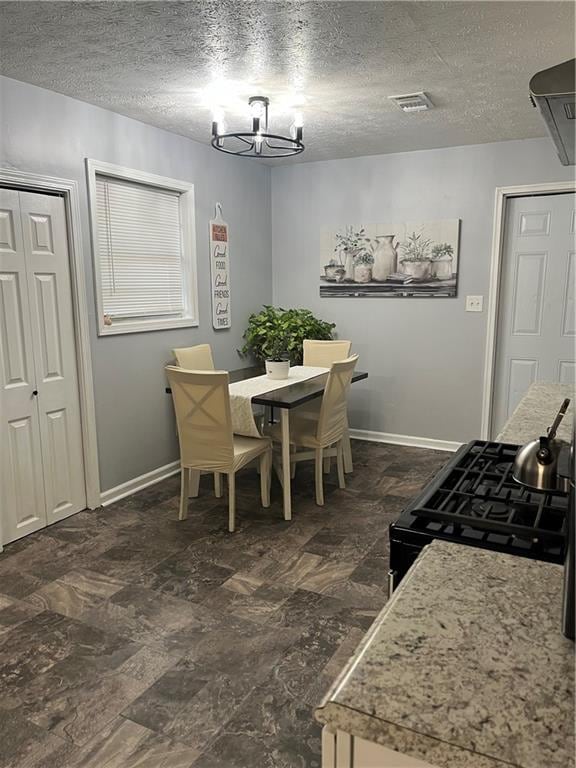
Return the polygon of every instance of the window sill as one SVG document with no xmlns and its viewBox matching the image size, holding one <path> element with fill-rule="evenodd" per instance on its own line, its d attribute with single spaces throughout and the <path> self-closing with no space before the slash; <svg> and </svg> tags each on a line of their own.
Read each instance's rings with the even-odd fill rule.
<svg viewBox="0 0 576 768">
<path fill-rule="evenodd" d="M 98 331 L 98 336 L 103 336 L 145 332 L 183 328 L 190 327 L 196 327 L 200 324 L 197 319 L 189 317 L 187 318 L 173 318 L 158 320 L 124 321 L 117 321 L 112 325 L 108 325 L 100 324 Z"/>
</svg>

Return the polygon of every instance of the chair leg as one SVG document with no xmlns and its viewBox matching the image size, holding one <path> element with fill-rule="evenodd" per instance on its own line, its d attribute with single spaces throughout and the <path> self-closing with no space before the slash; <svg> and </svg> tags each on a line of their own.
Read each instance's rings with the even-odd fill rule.
<svg viewBox="0 0 576 768">
<path fill-rule="evenodd" d="M 267 509 L 270 505 L 270 485 L 271 463 L 271 451 L 267 451 L 261 455 L 259 464 L 260 472 L 261 500 L 262 506 Z"/>
<path fill-rule="evenodd" d="M 323 460 L 323 464 L 324 474 L 329 474 L 331 469 L 331 459 L 329 456 L 325 456 Z"/>
<path fill-rule="evenodd" d="M 188 514 L 189 483 L 189 468 L 181 468 L 181 492 L 180 496 L 179 519 L 182 520 L 186 519 Z"/>
<path fill-rule="evenodd" d="M 323 449 L 318 447 L 315 451 L 315 477 L 316 499 L 316 504 L 320 506 L 324 505 L 323 476 Z"/>
<path fill-rule="evenodd" d="M 351 447 L 351 442 L 348 428 L 347 428 L 343 438 L 344 458 L 344 471 L 347 473 L 353 473 L 353 467 Z"/>
<path fill-rule="evenodd" d="M 344 453 L 345 449 L 344 445 L 344 441 L 342 438 L 337 445 L 337 464 L 338 478 L 339 488 L 344 489 L 345 487 L 345 480 L 344 457 Z"/>
<path fill-rule="evenodd" d="M 215 498 L 222 498 L 222 475 L 218 472 L 214 472 L 214 484 Z"/>
<path fill-rule="evenodd" d="M 235 472 L 228 473 L 229 506 L 229 532 L 235 532 L 235 517 L 236 505 L 235 482 Z"/>
<path fill-rule="evenodd" d="M 189 469 L 189 497 L 196 498 L 198 497 L 199 493 L 200 471 L 199 470 Z"/>
</svg>

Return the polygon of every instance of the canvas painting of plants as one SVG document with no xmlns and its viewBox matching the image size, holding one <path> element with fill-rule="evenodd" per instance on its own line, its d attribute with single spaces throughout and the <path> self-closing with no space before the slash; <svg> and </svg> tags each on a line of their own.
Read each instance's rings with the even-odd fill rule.
<svg viewBox="0 0 576 768">
<path fill-rule="evenodd" d="M 460 219 L 451 219 L 426 222 L 400 222 L 384 224 L 351 225 L 321 230 L 320 297 L 360 298 L 379 297 L 418 298 L 449 298 L 457 296 Z"/>
</svg>

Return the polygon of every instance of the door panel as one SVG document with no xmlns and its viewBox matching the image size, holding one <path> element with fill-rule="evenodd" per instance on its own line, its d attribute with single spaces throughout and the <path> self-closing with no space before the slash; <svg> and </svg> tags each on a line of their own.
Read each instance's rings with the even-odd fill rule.
<svg viewBox="0 0 576 768">
<path fill-rule="evenodd" d="M 54 274 L 37 274 L 33 275 L 35 280 L 36 298 L 40 324 L 40 361 L 42 382 L 46 382 L 52 379 L 63 379 L 63 372 L 61 342 L 61 335 L 59 325 L 56 279 Z"/>
<path fill-rule="evenodd" d="M 9 467 L 7 475 L 7 491 L 10 519 L 7 526 L 7 540 L 15 539 L 46 526 L 46 516 L 44 502 L 44 491 L 38 471 L 41 467 L 39 433 L 36 415 L 8 421 L 8 442 L 6 459 Z"/>
<path fill-rule="evenodd" d="M 2 442 L 0 449 L 0 541 L 7 543 L 46 526 L 46 516 L 42 464 L 40 452 L 40 431 L 37 399 L 33 394 L 35 387 L 35 374 L 28 288 L 19 205 L 19 195 L 17 191 L 0 189 L 0 437 Z"/>
<path fill-rule="evenodd" d="M 576 252 L 568 252 L 568 262 L 566 284 L 566 290 L 564 296 L 564 302 L 562 331 L 564 336 L 574 336 L 576 333 L 576 309 L 575 294 L 576 272 Z"/>
<path fill-rule="evenodd" d="M 67 410 L 61 409 L 46 414 L 47 438 L 50 444 L 49 467 L 49 473 L 46 477 L 47 495 L 52 501 L 52 514 L 58 515 L 68 510 L 74 495 L 74 490 L 70 470 L 73 463 L 69 450 L 70 446 L 69 436 L 70 430 L 67 420 Z"/>
<path fill-rule="evenodd" d="M 9 208 L 2 208 L 0 211 L 0 251 L 6 251 L 10 253 L 16 251 L 15 227 L 14 220 L 15 211 L 14 211 Z M 7 197 L 0 205 L 10 205 Z"/>
<path fill-rule="evenodd" d="M 20 206 L 29 285 L 32 328 L 37 341 L 34 360 L 39 413 L 43 468 L 45 481 L 47 522 L 52 523 L 86 507 L 84 477 L 81 426 L 77 376 L 72 303 L 64 203 L 61 197 L 20 192 Z"/>
<path fill-rule="evenodd" d="M 547 253 L 518 253 L 516 257 L 516 271 L 513 289 L 514 295 L 514 309 L 512 335 L 540 334 L 543 304 L 543 293 L 545 282 Z"/>
<path fill-rule="evenodd" d="M 29 214 L 30 236 L 30 241 L 31 251 L 34 255 L 38 254 L 47 253 L 54 256 L 54 243 L 52 229 L 52 221 L 51 216 L 36 214 Z"/>
<path fill-rule="evenodd" d="M 5 272 L 0 274 L 0 332 L 2 336 L 2 341 L 0 349 L 3 359 L 2 367 L 3 383 L 6 388 L 28 385 L 28 370 L 24 340 L 23 304 L 20 276 L 17 272 Z"/>
<path fill-rule="evenodd" d="M 508 385 L 508 397 L 507 410 L 511 415 L 521 399 L 531 384 L 536 380 L 538 368 L 538 364 L 536 360 L 513 359 L 510 362 L 510 369 Z"/>
<path fill-rule="evenodd" d="M 539 381 L 570 383 L 574 382 L 575 360 L 574 338 L 576 329 L 574 284 L 576 279 L 576 259 L 574 251 L 574 233 L 576 197 L 572 192 L 558 195 L 545 195 L 510 199 L 507 206 L 502 261 L 496 346 L 492 435 L 499 432 L 532 382 Z"/>
<path fill-rule="evenodd" d="M 543 212 L 521 213 L 519 219 L 519 236 L 549 235 L 550 230 L 550 211 Z"/>
<path fill-rule="evenodd" d="M 559 366 L 559 379 L 560 383 L 574 385 L 576 382 L 576 363 L 572 361 L 560 361 Z"/>
</svg>

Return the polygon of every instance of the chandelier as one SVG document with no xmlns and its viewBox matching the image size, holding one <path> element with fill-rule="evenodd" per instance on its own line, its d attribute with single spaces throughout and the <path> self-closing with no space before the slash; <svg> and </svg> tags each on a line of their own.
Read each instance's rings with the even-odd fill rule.
<svg viewBox="0 0 576 768">
<path fill-rule="evenodd" d="M 226 132 L 223 123 L 223 117 L 221 113 L 215 115 L 212 124 L 212 135 L 211 144 L 215 149 L 229 154 L 259 158 L 286 157 L 301 153 L 305 148 L 302 139 L 303 124 L 301 114 L 297 113 L 294 118 L 290 136 L 279 135 L 268 132 L 268 120 L 269 98 L 261 96 L 255 96 L 250 98 L 248 102 L 252 121 L 252 131 Z"/>
</svg>

